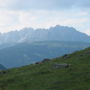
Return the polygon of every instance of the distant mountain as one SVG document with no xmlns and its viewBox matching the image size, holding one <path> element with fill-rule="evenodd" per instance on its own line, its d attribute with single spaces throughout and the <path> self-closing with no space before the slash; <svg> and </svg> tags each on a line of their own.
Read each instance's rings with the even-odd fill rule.
<svg viewBox="0 0 90 90">
<path fill-rule="evenodd" d="M 78 50 L 80 50 L 90 46 L 90 43 L 73 42 L 68 42 L 52 41 L 46 41 L 41 42 L 27 43 L 22 43 L 6 48 L 0 50 L 0 63 L 4 65 L 5 67 L 9 68 L 18 67 L 30 64 L 43 60 L 45 58 L 53 58 L 64 55 L 64 54 L 68 54 Z"/>
<path fill-rule="evenodd" d="M 48 29 L 40 29 L 26 28 L 23 29 L 18 31 L 14 31 L 2 34 L 0 34 L 0 44 L 9 43 L 17 43 L 28 42 L 43 41 L 53 41 L 51 40 L 58 41 L 73 41 L 86 42 L 90 42 L 90 36 L 87 35 L 78 31 L 74 28 L 65 26 L 61 26 L 57 25 L 54 27 L 52 27 Z"/>
<path fill-rule="evenodd" d="M 6 69 L 1 63 L 0 66 L 0 70 L 6 70 Z"/>
<path fill-rule="evenodd" d="M 90 46 L 90 36 L 87 35 L 83 33 L 79 32 L 75 29 L 71 27 L 63 26 L 61 26 L 57 25 L 57 26 L 49 28 L 50 29 L 41 29 L 25 28 L 21 30 L 17 31 L 14 31 L 6 33 L 0 34 L 0 63 L 3 65 L 8 68 L 18 67 L 29 64 L 34 63 L 41 60 L 45 58 L 52 58 L 60 56 L 66 54 L 74 52 L 74 51 L 83 49 Z"/>
</svg>

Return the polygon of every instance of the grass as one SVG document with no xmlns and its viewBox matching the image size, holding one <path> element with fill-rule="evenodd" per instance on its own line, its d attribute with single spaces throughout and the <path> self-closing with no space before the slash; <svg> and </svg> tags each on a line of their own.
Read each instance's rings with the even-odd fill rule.
<svg viewBox="0 0 90 90">
<path fill-rule="evenodd" d="M 1 74 L 0 75 L 0 90 L 90 90 L 90 48 L 87 48 L 87 49 L 68 55 L 68 57 L 64 58 L 64 56 L 60 57 L 54 59 L 49 62 L 47 62 L 40 64 L 34 64 L 26 66 L 19 68 L 10 69 L 5 71 L 5 73 Z M 55 69 L 54 64 L 60 64 L 64 63 L 71 64 L 70 67 L 66 68 L 56 68 Z M 1 72 L 3 72 L 2 70 Z"/>
</svg>

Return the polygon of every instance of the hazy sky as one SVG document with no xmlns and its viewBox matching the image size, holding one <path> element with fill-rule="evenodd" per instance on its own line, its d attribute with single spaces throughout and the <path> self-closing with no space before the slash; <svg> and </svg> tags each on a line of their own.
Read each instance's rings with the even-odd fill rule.
<svg viewBox="0 0 90 90">
<path fill-rule="evenodd" d="M 49 28 L 47 27 L 58 25 L 56 24 L 67 26 L 71 26 L 75 27 L 79 31 L 87 33 L 89 36 L 90 34 L 90 0 L 0 0 L 0 32 L 7 32 L 13 30 L 20 29 L 25 27 L 42 28 Z"/>
</svg>

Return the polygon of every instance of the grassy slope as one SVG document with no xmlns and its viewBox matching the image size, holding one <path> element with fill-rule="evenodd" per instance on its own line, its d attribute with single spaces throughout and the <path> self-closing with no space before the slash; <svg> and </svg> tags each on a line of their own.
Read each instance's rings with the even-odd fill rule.
<svg viewBox="0 0 90 90">
<path fill-rule="evenodd" d="M 4 74 L 0 74 L 0 90 L 90 90 L 90 48 L 89 48 L 82 51 L 73 53 L 73 54 L 68 55 L 67 59 L 62 57 L 54 59 L 51 61 L 46 63 L 34 65 L 26 66 L 21 68 L 13 69 L 5 71 L 5 73 Z M 58 69 L 54 68 L 54 64 L 57 63 L 67 63 L 72 65 L 68 68 L 60 68 Z"/>
</svg>

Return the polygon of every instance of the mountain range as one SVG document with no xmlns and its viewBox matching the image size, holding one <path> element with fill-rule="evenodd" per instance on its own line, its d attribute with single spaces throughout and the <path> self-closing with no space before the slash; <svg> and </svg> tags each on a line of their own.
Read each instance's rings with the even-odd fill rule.
<svg viewBox="0 0 90 90">
<path fill-rule="evenodd" d="M 18 31 L 13 31 L 6 33 L 0 34 L 0 44 L 4 44 L 8 43 L 8 44 L 12 43 L 10 44 L 15 43 L 29 42 L 42 41 L 71 41 L 86 42 L 90 42 L 90 36 L 87 35 L 78 31 L 74 28 L 73 27 L 61 26 L 57 25 L 54 27 L 52 27 L 48 29 L 40 29 L 26 28 L 23 29 Z"/>
<path fill-rule="evenodd" d="M 74 52 L 88 47 L 90 46 L 90 36 L 87 35 L 83 33 L 79 32 L 75 29 L 71 27 L 63 26 L 61 26 L 57 25 L 57 26 L 49 28 L 50 29 L 41 29 L 25 28 L 19 31 L 14 31 L 6 33 L 0 34 L 0 64 L 4 65 L 7 68 L 11 68 L 18 67 L 26 65 L 35 63 L 44 59 L 45 58 L 53 58 Z"/>
</svg>

